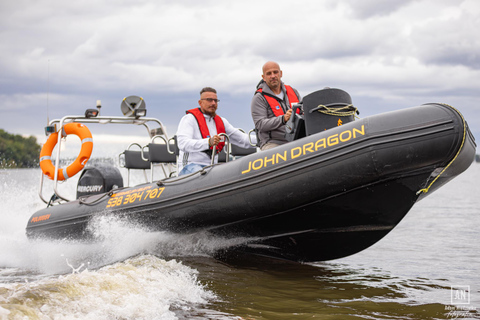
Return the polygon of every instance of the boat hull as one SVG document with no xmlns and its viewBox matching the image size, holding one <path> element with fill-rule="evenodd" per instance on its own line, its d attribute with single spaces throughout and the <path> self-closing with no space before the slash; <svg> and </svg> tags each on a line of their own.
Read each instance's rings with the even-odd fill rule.
<svg viewBox="0 0 480 320">
<path fill-rule="evenodd" d="M 297 261 L 316 261 L 340 258 L 356 253 L 374 244 L 395 227 L 417 201 L 429 194 L 468 168 L 475 156 L 475 143 L 461 114 L 450 106 L 438 104 L 429 104 L 421 106 L 369 117 L 300 139 L 273 149 L 250 155 L 228 163 L 214 166 L 199 174 L 183 179 L 167 179 L 154 183 L 118 190 L 110 194 L 98 195 L 41 210 L 32 216 L 26 228 L 28 237 L 84 239 L 90 237 L 88 225 L 92 218 L 101 215 L 116 215 L 148 227 L 152 230 L 166 230 L 180 233 L 207 232 L 220 237 L 246 239 L 243 244 L 232 249 Z M 427 193 L 420 191 L 429 188 Z"/>
</svg>

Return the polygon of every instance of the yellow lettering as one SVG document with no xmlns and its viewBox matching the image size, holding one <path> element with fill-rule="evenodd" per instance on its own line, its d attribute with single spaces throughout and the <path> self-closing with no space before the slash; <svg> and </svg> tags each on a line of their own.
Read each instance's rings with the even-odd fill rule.
<svg viewBox="0 0 480 320">
<path fill-rule="evenodd" d="M 313 153 L 323 148 L 324 149 L 331 146 L 337 145 L 341 142 L 346 142 L 352 139 L 354 139 L 361 135 L 365 135 L 365 127 L 363 124 L 360 129 L 356 128 L 344 131 L 339 134 L 335 134 L 328 137 L 320 139 L 314 142 L 310 142 L 298 147 L 290 149 L 290 159 L 294 159 L 299 157 L 308 153 Z M 282 153 L 277 153 L 271 156 L 270 158 L 266 157 L 248 163 L 248 169 L 241 172 L 243 174 L 250 172 L 252 170 L 259 170 L 264 167 L 277 164 L 281 161 L 288 161 L 288 149 Z M 341 120 L 340 120 L 338 125 L 342 125 Z"/>
<path fill-rule="evenodd" d="M 364 125 L 362 125 L 361 130 L 361 131 L 358 129 L 354 128 L 353 131 L 353 138 L 354 138 L 358 137 L 356 135 L 356 133 L 362 134 L 360 135 L 365 135 L 365 130 Z"/>
<path fill-rule="evenodd" d="M 106 208 L 113 207 L 115 206 L 116 200 L 117 199 L 113 198 L 114 194 L 112 197 L 112 198 L 109 199 Z"/>
<path fill-rule="evenodd" d="M 326 141 L 324 137 L 323 139 L 317 140 L 315 144 L 315 151 L 319 151 L 317 150 L 321 148 L 319 147 L 326 148 Z"/>
<path fill-rule="evenodd" d="M 250 160 L 248 169 L 241 172 L 241 174 L 247 173 L 251 171 L 251 166 L 252 162 Z"/>
<path fill-rule="evenodd" d="M 327 139 L 327 142 L 328 146 L 332 146 L 338 144 L 339 142 L 338 138 L 338 134 L 334 134 L 336 135 L 329 136 Z"/>
<path fill-rule="evenodd" d="M 113 194 L 112 197 L 116 197 L 126 195 L 130 195 L 128 194 L 135 193 L 141 191 L 142 191 L 153 188 L 151 187 L 153 186 L 148 186 L 141 188 L 137 189 L 133 189 L 117 193 Z"/>
<path fill-rule="evenodd" d="M 259 159 L 255 160 L 252 164 L 253 171 L 254 170 L 258 170 L 262 168 L 263 166 L 263 159 Z M 255 165 L 258 161 L 259 165 Z"/>
<path fill-rule="evenodd" d="M 284 161 L 287 161 L 287 151 L 284 151 L 283 157 L 281 154 L 277 153 L 276 156 L 276 160 L 277 164 L 279 162 L 279 158 L 280 158 Z"/>
<path fill-rule="evenodd" d="M 293 159 L 300 156 L 302 153 L 302 149 L 301 147 L 298 147 L 291 149 L 291 158 Z M 298 153 L 296 154 L 295 155 L 295 150 L 298 150 Z"/>
<path fill-rule="evenodd" d="M 153 189 L 149 194 L 149 198 L 152 199 L 156 197 L 158 192 L 158 189 Z"/>
<path fill-rule="evenodd" d="M 275 154 L 274 156 L 273 154 L 271 159 L 268 159 L 266 156 L 264 162 L 265 168 L 267 165 L 267 164 L 271 162 L 272 165 L 276 164 L 275 163 Z"/>
<path fill-rule="evenodd" d="M 313 153 L 314 152 L 313 148 L 313 144 L 312 142 L 304 145 L 303 146 L 303 154 L 306 154 L 306 151 L 312 152 Z"/>
<path fill-rule="evenodd" d="M 158 189 L 159 191 L 157 198 L 160 197 L 160 196 L 163 192 L 165 189 L 165 187 L 162 187 Z"/>
<path fill-rule="evenodd" d="M 349 130 L 342 132 L 340 135 L 340 140 L 341 142 L 345 142 L 351 139 L 352 134 L 350 130 Z M 347 136 L 345 139 L 344 136 L 345 132 L 347 135 Z"/>
</svg>

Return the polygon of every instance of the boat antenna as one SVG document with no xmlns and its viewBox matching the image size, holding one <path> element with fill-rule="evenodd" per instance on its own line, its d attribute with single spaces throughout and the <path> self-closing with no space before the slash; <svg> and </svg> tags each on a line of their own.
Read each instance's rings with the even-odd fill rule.
<svg viewBox="0 0 480 320">
<path fill-rule="evenodd" d="M 47 103 L 46 107 L 47 115 L 47 124 L 45 128 L 45 133 L 47 136 L 56 131 L 56 125 L 49 126 L 49 101 L 50 81 L 50 59 L 48 60 L 47 69 Z"/>
<path fill-rule="evenodd" d="M 50 67 L 50 59 L 48 59 L 47 72 L 47 127 L 49 124 L 49 85 Z"/>
</svg>

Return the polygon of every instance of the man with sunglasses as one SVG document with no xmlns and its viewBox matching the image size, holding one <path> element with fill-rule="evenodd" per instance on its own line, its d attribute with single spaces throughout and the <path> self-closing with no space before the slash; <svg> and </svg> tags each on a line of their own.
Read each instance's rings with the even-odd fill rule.
<svg viewBox="0 0 480 320">
<path fill-rule="evenodd" d="M 235 128 L 224 118 L 217 115 L 216 112 L 219 102 L 216 90 L 210 87 L 205 87 L 200 92 L 199 107 L 186 111 L 187 114 L 181 119 L 177 131 L 177 142 L 179 150 L 179 155 L 177 163 L 178 176 L 191 173 L 196 172 L 211 164 L 212 152 L 219 153 L 223 148 L 225 143 L 219 134 L 223 133 L 227 134 L 231 143 L 243 148 L 255 148 L 250 143 L 248 135 Z M 218 162 L 218 157 L 216 154 L 214 164 Z M 253 143 L 256 143 L 255 138 Z"/>
</svg>

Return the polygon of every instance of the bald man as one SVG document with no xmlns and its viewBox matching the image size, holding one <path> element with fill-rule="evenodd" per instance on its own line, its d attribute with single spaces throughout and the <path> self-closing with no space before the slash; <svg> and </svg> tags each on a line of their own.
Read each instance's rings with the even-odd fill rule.
<svg viewBox="0 0 480 320">
<path fill-rule="evenodd" d="M 259 145 L 261 150 L 267 150 L 288 142 L 285 137 L 285 124 L 290 119 L 292 112 L 292 105 L 300 101 L 301 97 L 297 90 L 281 82 L 282 72 L 278 63 L 270 61 L 263 65 L 262 72 L 262 80 L 259 84 L 251 103 L 251 110 L 252 116 L 259 139 Z"/>
</svg>

